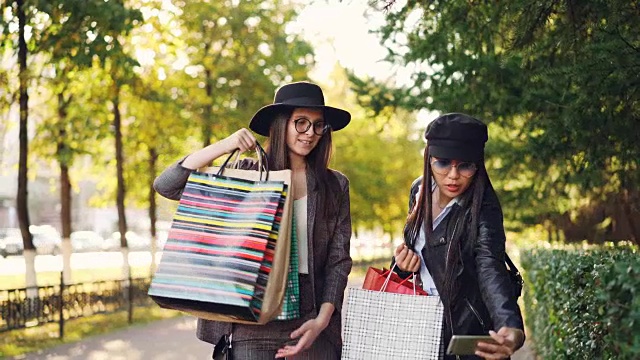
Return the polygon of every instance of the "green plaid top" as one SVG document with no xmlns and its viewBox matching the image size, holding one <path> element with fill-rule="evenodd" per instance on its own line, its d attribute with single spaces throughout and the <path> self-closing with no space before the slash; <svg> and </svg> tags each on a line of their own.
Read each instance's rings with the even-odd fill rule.
<svg viewBox="0 0 640 360">
<path fill-rule="evenodd" d="M 290 261 L 287 286 L 284 297 L 282 312 L 276 318 L 276 320 L 290 320 L 300 318 L 300 302 L 299 279 L 299 263 L 298 244 L 295 219 L 292 213 Z"/>
</svg>

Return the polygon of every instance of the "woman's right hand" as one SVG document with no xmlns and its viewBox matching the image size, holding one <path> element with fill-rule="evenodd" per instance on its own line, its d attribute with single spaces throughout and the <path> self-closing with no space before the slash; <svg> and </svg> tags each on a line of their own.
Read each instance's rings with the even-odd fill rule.
<svg viewBox="0 0 640 360">
<path fill-rule="evenodd" d="M 183 167 L 194 170 L 205 166 L 209 166 L 210 163 L 221 156 L 232 152 L 236 149 L 239 149 L 241 153 L 256 148 L 257 141 L 253 134 L 246 128 L 242 128 L 224 139 L 223 139 L 193 153 L 186 157 L 182 164 Z"/>
<path fill-rule="evenodd" d="M 395 261 L 399 269 L 406 272 L 415 272 L 419 270 L 421 262 L 420 257 L 413 251 L 408 248 L 406 244 L 402 243 L 396 248 L 394 253 Z"/>
<path fill-rule="evenodd" d="M 220 141 L 222 143 L 226 153 L 230 153 L 238 148 L 241 153 L 250 150 L 252 150 L 256 147 L 257 141 L 254 135 L 249 130 L 245 128 L 241 128 L 234 133 Z"/>
</svg>

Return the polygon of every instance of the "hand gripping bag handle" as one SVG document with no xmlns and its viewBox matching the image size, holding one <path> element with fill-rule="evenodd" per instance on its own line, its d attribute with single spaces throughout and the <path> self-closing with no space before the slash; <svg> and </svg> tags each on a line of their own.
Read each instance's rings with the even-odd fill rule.
<svg viewBox="0 0 640 360">
<path fill-rule="evenodd" d="M 266 152 L 260 144 L 256 142 L 256 148 L 255 148 L 258 159 L 258 170 L 260 173 L 260 181 L 268 181 L 269 175 L 269 168 L 267 156 Z M 238 151 L 240 150 L 236 147 L 229 155 L 224 162 L 220 167 L 216 175 L 222 176 L 224 171 L 228 166 L 228 164 L 232 157 L 237 153 L 236 159 L 232 167 L 235 169 L 238 162 L 239 155 Z M 266 177 L 263 180 L 263 171 Z"/>
</svg>

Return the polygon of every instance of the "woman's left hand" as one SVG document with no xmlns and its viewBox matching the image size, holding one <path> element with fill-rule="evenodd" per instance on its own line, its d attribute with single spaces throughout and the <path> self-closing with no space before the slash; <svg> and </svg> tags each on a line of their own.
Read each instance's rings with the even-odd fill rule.
<svg viewBox="0 0 640 360">
<path fill-rule="evenodd" d="M 516 328 L 502 327 L 497 333 L 494 331 L 489 331 L 490 336 L 499 344 L 492 344 L 483 342 L 479 342 L 477 345 L 475 355 L 488 359 L 504 359 L 510 357 L 517 350 L 521 347 L 524 341 L 524 334 L 522 330 Z"/>
<path fill-rule="evenodd" d="M 297 329 L 292 332 L 290 337 L 293 339 L 300 338 L 295 346 L 287 345 L 277 351 L 276 358 L 283 358 L 296 355 L 310 347 L 322 331 L 326 328 L 327 324 L 322 321 L 318 318 L 309 320 L 304 323 Z"/>
</svg>

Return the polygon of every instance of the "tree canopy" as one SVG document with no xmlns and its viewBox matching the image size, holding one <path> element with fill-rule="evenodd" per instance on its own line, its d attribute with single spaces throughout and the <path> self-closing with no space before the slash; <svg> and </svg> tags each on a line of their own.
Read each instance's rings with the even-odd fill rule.
<svg viewBox="0 0 640 360">
<path fill-rule="evenodd" d="M 154 232 L 156 218 L 171 219 L 173 205 L 161 200 L 157 208 L 152 182 L 163 168 L 206 144 L 224 138 L 240 127 L 248 127 L 248 121 L 259 108 L 272 102 L 275 88 L 287 82 L 309 79 L 320 84 L 329 103 L 349 110 L 353 116 L 350 126 L 335 136 L 332 166 L 351 178 L 352 212 L 355 229 L 375 229 L 397 237 L 405 219 L 408 189 L 416 175 L 423 145 L 416 135 L 415 116 L 411 111 L 394 111 L 390 107 L 380 114 L 358 105 L 344 69 L 339 67 L 326 79 L 310 79 L 315 60 L 313 46 L 288 27 L 298 14 L 300 4 L 288 0 L 265 1 L 206 1 L 170 2 L 158 0 L 128 0 L 124 1 L 25 1 L 28 50 L 28 90 L 31 95 L 29 123 L 34 125 L 28 149 L 33 159 L 27 164 L 32 171 L 50 174 L 51 203 L 60 205 L 60 210 L 52 212 L 41 197 L 32 196 L 27 199 L 36 224 L 46 220 L 61 229 L 66 239 L 70 232 L 95 227 L 85 207 L 111 207 L 117 202 L 119 218 L 104 218 L 99 230 L 106 236 L 119 229 L 121 239 L 130 223 L 133 230 Z M 3 13 L 0 73 L 0 93 L 0 113 L 4 121 L 0 125 L 0 136 L 13 127 L 12 108 L 18 102 L 15 60 L 17 56 L 17 22 L 15 2 L 9 2 Z M 141 209 L 148 210 L 149 218 L 137 216 Z M 123 222 L 125 209 L 130 221 Z"/>
<path fill-rule="evenodd" d="M 521 224 L 539 223 L 546 220 L 562 228 L 567 216 L 573 221 L 587 209 L 604 203 L 604 215 L 595 216 L 585 230 L 593 234 L 606 219 L 615 221 L 605 232 L 615 237 L 613 227 L 626 227 L 626 238 L 638 239 L 638 229 L 633 226 L 640 215 L 638 185 L 640 181 L 638 165 L 640 133 L 636 130 L 640 124 L 640 29 L 636 24 L 640 22 L 638 1 L 500 1 L 472 2 L 460 0 L 423 2 L 410 0 L 405 3 L 379 2 L 376 6 L 387 5 L 386 24 L 379 31 L 383 42 L 389 49 L 388 61 L 415 69 L 410 85 L 401 88 L 390 87 L 372 102 L 380 109 L 384 104 L 403 107 L 413 110 L 421 108 L 444 112 L 466 112 L 490 123 L 489 162 L 491 174 L 499 185 L 509 218 Z"/>
</svg>

